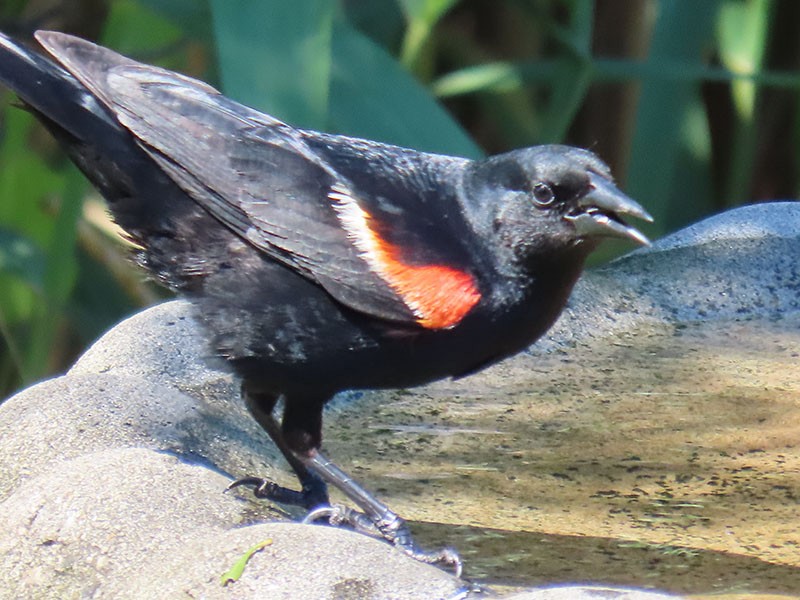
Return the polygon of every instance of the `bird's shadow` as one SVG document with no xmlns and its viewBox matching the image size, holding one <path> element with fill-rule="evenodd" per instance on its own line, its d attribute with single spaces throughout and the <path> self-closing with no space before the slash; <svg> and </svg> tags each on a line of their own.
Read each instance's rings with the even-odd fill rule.
<svg viewBox="0 0 800 600">
<path fill-rule="evenodd" d="M 662 591 L 683 594 L 737 593 L 794 594 L 800 587 L 800 568 L 772 563 L 747 556 L 676 546 L 590 536 L 556 535 L 530 531 L 515 531 L 417 521 L 410 524 L 417 540 L 424 547 L 439 547 L 446 544 L 457 548 L 464 562 L 464 578 L 477 583 L 517 586 L 535 586 L 574 583 L 584 583 L 653 588 Z"/>
</svg>

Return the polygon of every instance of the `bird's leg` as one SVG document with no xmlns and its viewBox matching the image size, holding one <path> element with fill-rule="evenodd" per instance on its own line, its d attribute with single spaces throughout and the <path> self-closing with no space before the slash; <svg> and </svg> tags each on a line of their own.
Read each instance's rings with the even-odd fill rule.
<svg viewBox="0 0 800 600">
<path fill-rule="evenodd" d="M 228 486 L 228 490 L 244 485 L 253 487 L 253 493 L 257 498 L 305 508 L 308 512 L 303 522 L 311 522 L 326 518 L 331 525 L 347 525 L 363 533 L 382 536 L 372 521 L 363 514 L 342 505 L 331 506 L 325 481 L 315 472 L 307 468 L 303 462 L 289 447 L 281 427 L 275 418 L 273 410 L 278 398 L 250 392 L 243 386 L 243 396 L 249 411 L 276 445 L 295 473 L 302 487 L 300 492 L 279 485 L 270 479 L 257 477 L 246 477 L 236 480 Z"/>
<path fill-rule="evenodd" d="M 363 511 L 363 515 L 352 511 L 343 514 L 338 507 L 321 508 L 310 512 L 305 521 L 327 516 L 334 525 L 337 519 L 346 522 L 363 531 L 363 518 L 367 518 L 382 537 L 410 556 L 422 562 L 452 567 L 458 577 L 461 573 L 462 563 L 456 552 L 449 547 L 435 552 L 423 551 L 414 542 L 406 522 L 317 450 L 313 450 L 306 454 L 298 454 L 298 458 L 309 470 L 318 474 L 325 481 L 338 489 L 349 498 Z"/>
<path fill-rule="evenodd" d="M 281 428 L 284 440 L 289 449 L 308 471 L 317 474 L 324 482 L 335 487 L 352 500 L 363 513 L 340 507 L 324 507 L 306 517 L 307 521 L 325 517 L 332 524 L 345 523 L 363 532 L 376 533 L 409 555 L 422 562 L 453 567 L 459 576 L 461 571 L 461 562 L 454 550 L 446 549 L 439 552 L 426 552 L 416 546 L 406 522 L 377 499 L 320 452 L 322 420 L 322 407 L 329 396 L 322 395 L 316 400 L 309 396 L 302 398 L 286 398 Z"/>
<path fill-rule="evenodd" d="M 311 511 L 321 506 L 330 506 L 326 482 L 318 475 L 307 468 L 288 447 L 280 426 L 274 418 L 273 411 L 278 396 L 253 393 L 243 386 L 243 394 L 248 410 L 273 441 L 295 473 L 301 485 L 301 491 L 286 488 L 268 479 L 256 477 L 245 477 L 237 480 L 229 485 L 228 490 L 244 485 L 253 486 L 253 492 L 256 497 L 284 504 L 299 506 Z"/>
<path fill-rule="evenodd" d="M 312 522 L 323 519 L 334 525 L 347 525 L 358 531 L 383 538 L 410 556 L 422 562 L 452 567 L 458 577 L 461 573 L 461 562 L 455 551 L 447 548 L 437 552 L 427 552 L 416 546 L 406 522 L 361 486 L 336 465 L 318 451 L 321 440 L 322 407 L 327 396 L 319 402 L 294 398 L 285 400 L 283 420 L 279 426 L 272 412 L 277 400 L 276 396 L 255 392 L 243 386 L 243 394 L 249 411 L 274 442 L 296 474 L 303 488 L 300 492 L 282 487 L 270 480 L 253 477 L 243 478 L 231 484 L 228 489 L 242 485 L 253 485 L 255 496 L 278 502 L 305 507 L 309 512 L 303 522 Z M 338 505 L 331 506 L 327 491 L 327 484 L 333 485 L 354 502 L 362 512 Z"/>
</svg>

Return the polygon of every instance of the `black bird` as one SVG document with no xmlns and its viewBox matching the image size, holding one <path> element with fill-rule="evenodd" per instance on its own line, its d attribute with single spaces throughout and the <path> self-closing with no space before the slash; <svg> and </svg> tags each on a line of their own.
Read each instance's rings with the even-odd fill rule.
<svg viewBox="0 0 800 600">
<path fill-rule="evenodd" d="M 563 308 L 587 256 L 605 236 L 646 244 L 646 237 L 623 221 L 625 215 L 651 221 L 644 209 L 616 188 L 606 165 L 590 151 L 564 146 L 531 147 L 476 161 L 421 152 L 380 143 L 295 128 L 227 98 L 205 83 L 156 67 L 141 64 L 81 39 L 55 32 L 38 32 L 37 39 L 56 61 L 0 36 L 0 79 L 38 117 L 107 200 L 113 217 L 137 245 L 136 260 L 162 283 L 190 299 L 215 351 L 228 359 L 243 380 L 243 392 L 250 412 L 283 452 L 303 486 L 298 492 L 252 476 L 233 483 L 254 485 L 257 496 L 298 504 L 319 515 L 373 529 L 410 555 L 427 562 L 461 564 L 453 551 L 424 552 L 414 544 L 403 520 L 359 486 L 320 453 L 323 406 L 338 390 L 414 386 L 442 378 L 464 376 L 524 349 L 548 330 Z M 336 486 L 364 512 L 329 508 L 326 483 Z M 284 406 L 280 422 L 272 415 L 279 398 Z"/>
</svg>

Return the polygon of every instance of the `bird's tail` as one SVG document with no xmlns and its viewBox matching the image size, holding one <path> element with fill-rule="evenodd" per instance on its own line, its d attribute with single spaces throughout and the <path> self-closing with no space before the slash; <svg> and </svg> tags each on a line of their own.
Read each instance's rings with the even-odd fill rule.
<svg viewBox="0 0 800 600">
<path fill-rule="evenodd" d="M 62 141 L 65 135 L 80 141 L 91 139 L 101 139 L 121 126 L 74 77 L 51 60 L 0 33 L 0 83 L 11 89 L 34 114 Z"/>
<path fill-rule="evenodd" d="M 210 218 L 156 165 L 139 144 L 136 139 L 98 99 L 72 75 L 53 60 L 0 33 L 0 83 L 15 92 L 24 106 L 34 114 L 63 146 L 70 157 L 105 198 L 115 220 L 137 244 L 147 249 L 138 252 L 136 259 L 171 287 L 182 287 L 185 279 L 177 266 L 183 253 L 192 252 L 191 244 L 204 244 L 204 236 L 191 234 L 192 228 L 201 229 L 197 222 Z"/>
</svg>

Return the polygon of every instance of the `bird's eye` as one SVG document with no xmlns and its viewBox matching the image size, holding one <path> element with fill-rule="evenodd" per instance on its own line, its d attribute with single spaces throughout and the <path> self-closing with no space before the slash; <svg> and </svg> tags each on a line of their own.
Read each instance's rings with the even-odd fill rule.
<svg viewBox="0 0 800 600">
<path fill-rule="evenodd" d="M 551 187 L 545 183 L 539 182 L 533 188 L 533 198 L 535 203 L 539 206 L 545 207 L 553 203 L 555 195 Z"/>
</svg>

